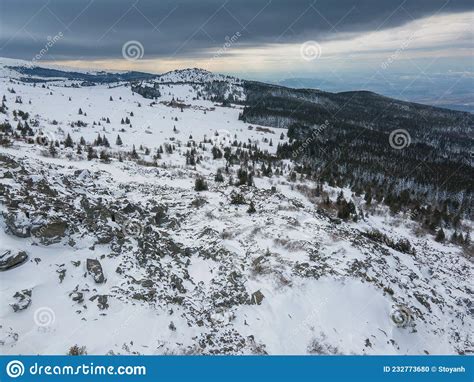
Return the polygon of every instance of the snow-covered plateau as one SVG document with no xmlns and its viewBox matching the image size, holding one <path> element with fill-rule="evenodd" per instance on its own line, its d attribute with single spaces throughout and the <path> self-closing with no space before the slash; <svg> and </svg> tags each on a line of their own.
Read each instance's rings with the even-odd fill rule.
<svg viewBox="0 0 474 382">
<path fill-rule="evenodd" d="M 319 195 L 335 204 L 341 189 L 291 174 L 295 164 L 290 160 L 274 161 L 271 167 L 259 158 L 277 153 L 277 144 L 289 141 L 285 129 L 246 123 L 239 118 L 246 96 L 241 80 L 196 69 L 171 72 L 138 82 L 95 82 L 23 73 L 11 67 L 27 66 L 24 62 L 0 59 L 0 97 L 4 95 L 0 124 L 22 132 L 0 144 L 0 354 L 67 354 L 75 344 L 89 354 L 465 354 L 473 351 L 472 259 L 461 246 L 417 233 L 416 223 L 401 213 L 394 214 L 384 205 L 367 205 L 363 195 L 355 195 L 348 187 L 341 190 L 346 200 L 352 200 L 360 213 L 358 219 L 339 220 Z"/>
</svg>

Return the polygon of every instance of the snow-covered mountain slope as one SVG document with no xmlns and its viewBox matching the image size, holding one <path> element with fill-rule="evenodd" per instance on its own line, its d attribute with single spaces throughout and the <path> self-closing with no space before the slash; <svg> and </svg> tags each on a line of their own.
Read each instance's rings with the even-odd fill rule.
<svg viewBox="0 0 474 382">
<path fill-rule="evenodd" d="M 213 81 L 226 83 L 225 98 L 244 99 L 239 80 L 217 76 L 196 69 L 169 73 L 141 84 L 158 88 L 160 96 L 150 100 L 133 91 L 128 82 L 82 86 L 72 79 L 36 84 L 4 76 L 0 80 L 5 109 L 0 115 L 0 211 L 0 354 L 64 354 L 74 345 L 84 346 L 89 354 L 437 354 L 472 352 L 473 311 L 471 283 L 473 266 L 459 246 L 436 242 L 430 237 L 417 235 L 417 225 L 399 215 L 391 215 L 385 206 L 366 205 L 364 198 L 344 189 L 343 194 L 363 212 L 357 222 L 335 219 L 333 206 L 340 190 L 324 184 L 321 191 L 313 180 L 294 176 L 292 161 L 265 162 L 279 143 L 287 142 L 286 130 L 241 122 L 242 105 L 212 101 Z M 321 194 L 330 199 L 330 204 L 321 203 Z"/>
<path fill-rule="evenodd" d="M 197 68 L 189 68 L 191 69 L 176 70 L 168 72 L 158 76 L 157 77 L 159 82 L 169 82 L 178 83 L 182 82 L 201 83 L 208 83 L 214 81 L 219 81 L 235 83 L 239 83 L 242 81 L 237 78 L 220 74 L 215 74 L 206 70 L 201 69 Z"/>
</svg>

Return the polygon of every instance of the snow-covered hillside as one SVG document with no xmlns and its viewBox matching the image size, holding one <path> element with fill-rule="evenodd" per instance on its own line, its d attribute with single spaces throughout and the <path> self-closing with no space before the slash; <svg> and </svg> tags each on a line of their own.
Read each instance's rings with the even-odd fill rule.
<svg viewBox="0 0 474 382">
<path fill-rule="evenodd" d="M 227 76 L 220 74 L 215 74 L 211 72 L 201 69 L 197 68 L 190 69 L 176 70 L 165 73 L 161 75 L 157 76 L 158 80 L 162 82 L 168 82 L 179 83 L 183 82 L 202 83 L 210 82 L 215 81 L 222 81 L 234 83 L 240 83 L 241 81 L 235 77 Z"/>
<path fill-rule="evenodd" d="M 130 82 L 84 84 L 78 81 L 55 78 L 37 82 L 21 80 L 24 76 L 4 66 L 24 65 L 3 60 L 0 65 L 0 96 L 4 96 L 0 122 L 0 303 L 0 354 L 66 354 L 72 345 L 84 346 L 89 354 L 449 354 L 473 352 L 472 263 L 460 247 L 417 234 L 417 226 L 406 217 L 390 214 L 386 207 L 366 205 L 363 195 L 353 195 L 349 189 L 342 190 L 343 197 L 352 200 L 360 213 L 357 221 L 342 221 L 334 216 L 333 206 L 341 190 L 296 175 L 292 161 L 265 162 L 275 152 L 279 143 L 287 142 L 286 130 L 241 122 L 239 118 L 245 93 L 241 80 L 194 69 L 170 72 L 139 84 L 159 91 L 160 97 L 145 98 L 133 91 Z"/>
</svg>

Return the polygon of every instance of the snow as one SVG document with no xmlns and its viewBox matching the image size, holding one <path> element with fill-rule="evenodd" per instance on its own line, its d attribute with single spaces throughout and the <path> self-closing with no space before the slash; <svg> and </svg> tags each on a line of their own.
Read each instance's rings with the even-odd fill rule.
<svg viewBox="0 0 474 382">
<path fill-rule="evenodd" d="M 96 232 L 88 230 L 83 222 L 75 221 L 74 244 L 65 239 L 48 245 L 33 237 L 19 239 L 8 231 L 4 215 L 0 216 L 0 256 L 5 250 L 28 252 L 29 262 L 0 274 L 0 354 L 64 354 L 74 344 L 86 346 L 89 354 L 188 354 L 241 353 L 300 354 L 316 353 L 331 354 L 453 354 L 468 349 L 474 322 L 467 303 L 473 266 L 455 245 L 437 243 L 426 237 L 416 237 L 409 222 L 390 216 L 385 209 L 356 223 L 346 222 L 336 225 L 317 211 L 317 205 L 295 187 L 306 182 L 289 183 L 287 176 L 255 177 L 255 188 L 231 186 L 213 181 L 217 170 L 226 166 L 225 159 L 212 160 L 211 146 L 229 147 L 229 138 L 258 145 L 261 150 L 275 154 L 283 129 L 270 128 L 270 132 L 260 132 L 238 119 L 243 106 L 236 103 L 226 107 L 197 95 L 212 81 L 227 82 L 231 91 L 242 91 L 241 80 L 196 69 L 168 72 L 147 83 L 158 84 L 162 96 L 154 102 L 135 93 L 124 83 L 71 88 L 74 81 L 53 81 L 46 86 L 23 83 L 5 65 L 28 65 L 18 61 L 0 59 L 0 89 L 7 99 L 8 115 L 0 114 L 0 122 L 9 121 L 16 128 L 12 109 L 22 109 L 39 123 L 33 130 L 61 140 L 69 133 L 76 143 L 82 137 L 91 144 L 99 134 L 108 138 L 110 154 L 127 153 L 134 145 L 141 158 L 151 162 L 160 145 L 173 144 L 177 149 L 171 154 L 163 153 L 156 166 L 144 166 L 131 160 L 89 161 L 74 150 L 61 148 L 56 159 L 44 154 L 47 149 L 18 139 L 11 147 L 0 147 L 0 156 L 7 156 L 23 167 L 14 169 L 0 168 L 0 186 L 22 199 L 28 177 L 32 200 L 21 200 L 21 206 L 33 213 L 45 206 L 45 219 L 53 217 L 75 219 L 83 197 L 119 211 L 129 203 L 142 209 L 141 215 L 125 216 L 146 230 L 154 216 L 153 207 L 166 204 L 169 223 L 155 227 L 148 238 L 152 249 L 164 252 L 146 256 L 147 265 L 139 264 L 141 237 L 124 237 L 124 245 L 96 243 Z M 416 250 L 416 255 L 402 253 L 369 241 L 360 234 L 376 229 L 395 239 L 408 238 Z M 49 199 L 35 188 L 45 182 L 70 206 L 72 216 L 63 216 L 64 211 L 42 202 Z M 414 326 L 397 328 L 389 317 L 398 304 L 411 307 Z M 213 140 L 197 149 L 202 160 L 194 166 L 184 164 L 190 138 L 198 144 L 205 138 Z M 86 259 L 99 259 L 107 282 L 98 285 L 86 270 Z M 13 312 L 14 293 L 31 288 L 31 305 L 23 311 Z M 231 205 L 230 193 L 238 191 L 254 202 L 258 213 L 248 215 L 246 205 Z M 109 218 L 95 222 L 100 229 L 110 228 L 116 236 L 125 229 L 120 221 Z M 42 327 L 35 322 L 35 312 L 53 312 L 52 323 Z M 197 176 L 205 177 L 210 190 L 197 193 L 193 186 Z M 173 255 L 166 252 L 168 240 L 187 251 Z M 250 296 L 258 290 L 265 296 L 260 305 L 252 305 Z M 94 296 L 107 296 L 108 309 L 100 309 Z M 78 303 L 70 299 L 73 291 L 84 293 L 84 302 Z M 364 202 L 346 189 L 342 192 L 359 206 Z M 141 299 L 132 296 L 154 291 L 159 298 Z M 324 189 L 334 200 L 340 190 L 324 185 Z M 6 194 L 0 196 L 0 210 L 7 214 Z M 28 216 L 19 214 L 17 223 L 29 224 Z M 182 109 L 169 104 L 173 100 L 188 105 Z M 80 120 L 88 125 L 71 127 L 71 123 Z M 175 279 L 180 279 L 185 292 L 180 292 Z M 229 166 L 234 180 L 238 166 Z M 124 146 L 114 144 L 119 133 Z M 22 96 L 23 104 L 15 104 L 16 96 Z M 128 116 L 132 126 L 120 124 Z M 58 277 L 66 270 L 63 281 Z M 5 177 L 8 170 L 14 178 Z"/>
</svg>

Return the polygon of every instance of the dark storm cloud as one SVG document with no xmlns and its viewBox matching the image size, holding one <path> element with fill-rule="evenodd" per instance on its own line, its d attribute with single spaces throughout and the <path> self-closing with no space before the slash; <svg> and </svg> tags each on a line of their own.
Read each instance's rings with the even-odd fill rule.
<svg viewBox="0 0 474 382">
<path fill-rule="evenodd" d="M 30 59 L 46 46 L 48 36 L 53 37 L 61 32 L 64 36 L 47 51 L 45 59 L 104 59 L 121 57 L 121 47 L 128 40 L 139 40 L 145 48 L 145 58 L 160 57 L 190 57 L 202 55 L 203 50 L 218 49 L 225 43 L 226 36 L 230 38 L 238 32 L 241 36 L 235 43 L 239 46 L 253 46 L 276 43 L 333 38 L 347 32 L 378 30 L 400 25 L 418 18 L 438 13 L 460 12 L 474 9 L 473 1 L 455 0 L 324 0 L 316 1 L 294 0 L 231 0 L 225 1 L 203 0 L 199 1 L 127 0 L 67 0 L 62 1 L 46 0 L 0 0 L 0 56 Z"/>
</svg>

